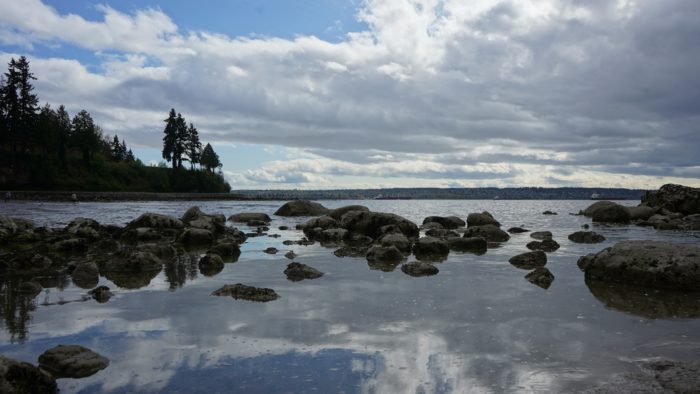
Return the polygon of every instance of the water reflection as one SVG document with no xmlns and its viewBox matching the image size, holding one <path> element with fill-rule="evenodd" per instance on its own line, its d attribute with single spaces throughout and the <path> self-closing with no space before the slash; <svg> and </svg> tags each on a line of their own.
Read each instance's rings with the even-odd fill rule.
<svg viewBox="0 0 700 394">
<path fill-rule="evenodd" d="M 31 313 L 35 311 L 37 307 L 35 295 L 23 293 L 17 290 L 23 281 L 19 280 L 0 280 L 0 314 L 6 330 L 10 333 L 10 342 L 18 342 L 22 343 L 26 340 L 28 332 L 28 326 L 32 318 Z"/>
<path fill-rule="evenodd" d="M 195 254 L 184 254 L 167 261 L 164 265 L 164 271 L 166 280 L 169 285 L 169 290 L 174 291 L 184 286 L 187 281 L 195 280 L 198 276 L 198 262 L 199 256 Z"/>
<path fill-rule="evenodd" d="M 160 270 L 136 271 L 109 271 L 103 273 L 104 277 L 113 282 L 117 286 L 124 289 L 139 289 L 148 286 L 154 278 L 156 278 L 162 269 Z"/>
<path fill-rule="evenodd" d="M 595 280 L 586 279 L 586 284 L 593 295 L 608 308 L 647 318 L 656 319 L 687 318 L 700 318 L 700 293 L 686 293 L 667 290 L 659 290 L 620 284 L 613 284 Z"/>
</svg>

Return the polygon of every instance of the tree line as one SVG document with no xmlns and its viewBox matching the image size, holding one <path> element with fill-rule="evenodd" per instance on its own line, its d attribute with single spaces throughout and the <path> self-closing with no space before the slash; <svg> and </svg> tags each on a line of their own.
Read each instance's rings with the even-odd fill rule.
<svg viewBox="0 0 700 394">
<path fill-rule="evenodd" d="M 62 104 L 56 110 L 48 103 L 41 107 L 32 82 L 36 79 L 25 56 L 10 59 L 7 71 L 0 75 L 0 189 L 30 189 L 114 191 L 152 191 L 165 192 L 172 191 L 219 192 L 231 190 L 221 174 L 213 171 L 222 167 L 218 157 L 209 144 L 202 148 L 197 129 L 190 123 L 188 128 L 180 114 L 175 115 L 174 122 L 167 121 L 166 131 L 176 138 L 168 140 L 169 160 L 173 162 L 173 170 L 145 166 L 136 157 L 123 138 L 108 136 L 85 109 L 71 116 Z M 190 161 L 191 165 L 189 172 L 182 168 L 182 160 Z M 197 164 L 207 170 L 195 170 Z M 164 145 L 164 159 L 167 151 Z"/>
</svg>

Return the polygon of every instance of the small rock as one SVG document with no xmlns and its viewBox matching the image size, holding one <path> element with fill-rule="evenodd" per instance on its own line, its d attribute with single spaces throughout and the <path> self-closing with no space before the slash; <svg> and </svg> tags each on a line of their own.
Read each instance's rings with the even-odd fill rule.
<svg viewBox="0 0 700 394">
<path fill-rule="evenodd" d="M 532 271 L 525 276 L 528 281 L 542 288 L 547 289 L 550 287 L 554 279 L 554 275 L 545 267 L 537 267 Z"/>
<path fill-rule="evenodd" d="M 292 251 L 288 251 L 285 255 L 286 258 L 290 260 L 292 260 L 296 258 L 298 256 Z"/>
<path fill-rule="evenodd" d="M 271 218 L 267 214 L 263 213 L 239 213 L 230 216 L 227 220 L 234 222 L 246 223 L 252 221 L 258 221 L 266 223 L 271 223 Z"/>
<path fill-rule="evenodd" d="M 512 234 L 516 234 L 523 233 L 531 231 L 520 227 L 512 227 L 508 229 L 507 232 Z"/>
<path fill-rule="evenodd" d="M 57 384 L 54 377 L 41 369 L 29 363 L 15 360 L 0 355 L 0 392 L 10 394 L 41 393 L 45 393 L 49 394 L 58 392 Z"/>
<path fill-rule="evenodd" d="M 580 227 L 584 229 L 588 229 L 591 227 L 587 224 L 584 224 Z"/>
<path fill-rule="evenodd" d="M 109 287 L 105 286 L 98 286 L 87 293 L 99 303 L 104 303 L 108 301 L 113 295 Z"/>
<path fill-rule="evenodd" d="M 605 241 L 605 237 L 595 232 L 589 231 L 579 231 L 569 235 L 567 238 L 573 242 L 588 244 L 600 243 Z"/>
<path fill-rule="evenodd" d="M 278 249 L 274 247 L 268 247 L 262 252 L 269 254 L 273 254 L 273 255 L 278 253 Z"/>
<path fill-rule="evenodd" d="M 508 260 L 513 265 L 518 268 L 525 269 L 534 269 L 538 267 L 542 267 L 546 265 L 547 259 L 545 252 L 541 251 L 531 251 L 533 252 L 528 252 L 517 255 Z"/>
<path fill-rule="evenodd" d="M 455 251 L 462 252 L 471 252 L 477 254 L 482 254 L 486 253 L 487 249 L 487 242 L 484 238 L 480 237 L 451 237 L 446 239 L 450 249 Z"/>
<path fill-rule="evenodd" d="M 527 243 L 526 247 L 531 250 L 540 250 L 546 252 L 553 252 L 560 248 L 560 245 L 555 241 L 550 239 L 546 239 L 542 241 L 534 241 Z"/>
<path fill-rule="evenodd" d="M 530 237 L 534 239 L 541 240 L 545 240 L 552 239 L 553 235 L 550 231 L 538 231 L 530 234 Z"/>
<path fill-rule="evenodd" d="M 273 289 L 267 288 L 259 288 L 238 283 L 234 285 L 225 285 L 211 293 L 211 295 L 218 296 L 229 296 L 235 299 L 240 299 L 258 302 L 266 302 L 278 299 L 279 297 L 277 293 Z"/>
<path fill-rule="evenodd" d="M 66 378 L 82 378 L 90 376 L 101 370 L 106 368 L 109 364 L 109 360 L 99 354 L 81 346 L 75 345 L 59 345 L 44 352 L 38 359 L 40 367 L 46 370 L 57 377 Z"/>
<path fill-rule="evenodd" d="M 558 215 L 557 213 L 549 210 L 547 210 L 543 212 L 543 215 Z"/>
<path fill-rule="evenodd" d="M 99 270 L 97 266 L 94 262 L 85 262 L 76 266 L 71 275 L 73 282 L 76 286 L 86 289 L 94 288 L 99 281 Z"/>
<path fill-rule="evenodd" d="M 279 230 L 283 231 L 288 230 L 289 230 L 289 227 L 284 225 L 283 226 L 279 226 L 278 229 Z"/>
<path fill-rule="evenodd" d="M 435 275 L 439 272 L 438 268 L 431 264 L 426 262 L 420 261 L 402 264 L 401 269 L 405 274 L 416 277 L 425 276 L 430 276 Z"/>
<path fill-rule="evenodd" d="M 295 262 L 291 262 L 284 271 L 284 273 L 289 281 L 300 281 L 306 279 L 312 279 L 319 278 L 325 274 L 316 269 L 305 264 Z"/>
<path fill-rule="evenodd" d="M 223 260 L 218 254 L 208 253 L 199 259 L 198 265 L 201 273 L 206 276 L 213 276 L 219 273 L 223 270 L 224 266 Z"/>
<path fill-rule="evenodd" d="M 501 230 L 498 226 L 492 225 L 481 225 L 477 226 L 470 226 L 464 234 L 464 238 L 476 237 L 480 237 L 485 239 L 489 242 L 505 242 L 509 240 L 510 236 L 505 231 Z"/>
</svg>

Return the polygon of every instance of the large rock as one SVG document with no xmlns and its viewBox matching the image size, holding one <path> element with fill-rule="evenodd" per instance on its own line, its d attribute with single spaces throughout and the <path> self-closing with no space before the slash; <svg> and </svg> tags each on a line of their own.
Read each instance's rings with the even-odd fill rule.
<svg viewBox="0 0 700 394">
<path fill-rule="evenodd" d="M 296 282 L 306 279 L 315 279 L 320 277 L 325 274 L 316 269 L 305 264 L 300 263 L 296 262 L 291 262 L 293 263 L 288 264 L 286 269 L 284 271 L 285 276 L 286 274 L 288 280 Z"/>
<path fill-rule="evenodd" d="M 390 263 L 399 262 L 404 259 L 404 255 L 397 247 L 392 245 L 387 247 L 376 245 L 367 250 L 366 257 L 368 261 Z"/>
<path fill-rule="evenodd" d="M 547 289 L 550 287 L 554 279 L 554 275 L 545 267 L 537 267 L 532 271 L 525 276 L 525 279 L 534 284 L 542 288 Z"/>
<path fill-rule="evenodd" d="M 553 252 L 560 248 L 560 245 L 555 241 L 551 239 L 547 239 L 540 241 L 532 241 L 527 244 L 526 247 L 531 250 L 540 250 L 546 252 Z"/>
<path fill-rule="evenodd" d="M 273 289 L 267 288 L 259 288 L 238 283 L 234 285 L 225 285 L 211 293 L 211 295 L 218 296 L 229 296 L 235 299 L 240 299 L 258 302 L 266 302 L 275 300 L 279 298 L 278 294 Z"/>
<path fill-rule="evenodd" d="M 130 228 L 147 227 L 161 229 L 181 229 L 184 227 L 184 223 L 180 220 L 174 217 L 166 215 L 153 213 L 144 213 L 132 221 L 126 226 Z"/>
<path fill-rule="evenodd" d="M 224 214 L 218 214 L 212 215 L 203 213 L 198 206 L 193 206 L 187 210 L 181 219 L 186 225 L 195 228 L 208 230 L 212 232 L 219 232 L 225 225 L 226 220 Z"/>
<path fill-rule="evenodd" d="M 394 246 L 398 249 L 405 254 L 410 254 L 412 249 L 412 243 L 405 235 L 398 233 L 391 233 L 383 236 L 379 241 L 382 247 L 387 247 Z"/>
<path fill-rule="evenodd" d="M 464 238 L 479 237 L 483 238 L 490 242 L 505 242 L 509 240 L 510 236 L 505 231 L 501 230 L 498 226 L 490 224 L 488 225 L 470 226 L 464 234 Z"/>
<path fill-rule="evenodd" d="M 361 205 L 350 205 L 331 210 L 327 215 L 338 221 L 341 221 L 343 215 L 347 213 L 352 211 L 356 211 L 369 212 L 369 208 Z"/>
<path fill-rule="evenodd" d="M 329 209 L 318 203 L 306 200 L 294 200 L 286 203 L 275 212 L 274 215 L 281 216 L 319 216 L 329 213 Z"/>
<path fill-rule="evenodd" d="M 648 287 L 684 290 L 700 290 L 700 247 L 695 246 L 657 241 L 622 241 L 613 246 L 595 254 L 590 254 L 579 259 L 578 266 L 585 271 L 586 278 Z"/>
<path fill-rule="evenodd" d="M 82 378 L 90 376 L 105 368 L 109 365 L 109 360 L 99 354 L 81 346 L 75 345 L 59 345 L 39 355 L 39 364 L 41 368 L 49 372 L 56 377 L 66 378 Z"/>
<path fill-rule="evenodd" d="M 335 219 L 327 215 L 313 218 L 308 221 L 304 224 L 302 229 L 307 236 L 315 232 L 315 229 L 320 228 L 321 231 L 329 229 L 334 229 L 340 227 L 340 223 Z"/>
<path fill-rule="evenodd" d="M 18 230 L 17 226 L 13 220 L 9 217 L 4 215 L 0 215 L 0 237 L 8 237 L 14 235 Z"/>
<path fill-rule="evenodd" d="M 546 265 L 547 259 L 545 252 L 541 251 L 531 251 L 533 252 L 528 252 L 517 255 L 508 260 L 513 265 L 518 268 L 525 269 L 535 269 L 539 267 L 543 267 Z"/>
<path fill-rule="evenodd" d="M 439 272 L 438 268 L 431 264 L 423 261 L 418 261 L 405 264 L 401 265 L 401 270 L 408 275 L 416 277 L 425 276 L 430 276 L 435 275 Z"/>
<path fill-rule="evenodd" d="M 72 279 L 74 284 L 79 287 L 86 289 L 92 289 L 98 284 L 99 280 L 99 270 L 97 265 L 93 262 L 84 262 L 77 265 L 71 274 Z"/>
<path fill-rule="evenodd" d="M 456 216 L 449 216 L 445 217 L 437 216 L 429 216 L 424 219 L 423 224 L 426 224 L 432 222 L 439 223 L 443 228 L 448 229 L 455 229 L 460 227 L 464 227 L 466 225 L 465 221 Z"/>
<path fill-rule="evenodd" d="M 467 218 L 467 226 L 470 227 L 477 226 L 492 225 L 500 227 L 500 223 L 496 220 L 494 218 L 489 212 L 485 211 L 481 213 L 470 213 Z"/>
<path fill-rule="evenodd" d="M 582 243 L 587 244 L 600 243 L 605 241 L 605 237 L 595 232 L 589 231 L 579 231 L 569 235 L 568 239 L 576 243 Z"/>
<path fill-rule="evenodd" d="M 657 191 L 651 191 L 646 193 L 641 199 L 642 205 L 658 208 L 662 208 L 672 212 L 678 212 L 687 215 L 700 213 L 700 188 L 694 188 L 673 184 L 665 184 Z"/>
<path fill-rule="evenodd" d="M 417 259 L 422 260 L 442 261 L 446 259 L 450 251 L 447 241 L 437 238 L 428 236 L 420 238 L 415 244 L 413 248 L 413 251 Z"/>
<path fill-rule="evenodd" d="M 213 276 L 219 273 L 223 270 L 224 266 L 224 262 L 222 258 L 218 255 L 214 253 L 208 253 L 201 257 L 198 263 L 199 269 L 201 273 L 205 276 Z"/>
<path fill-rule="evenodd" d="M 460 252 L 469 252 L 477 254 L 482 254 L 486 253 L 487 249 L 487 242 L 484 238 L 480 237 L 448 237 L 447 240 L 449 248 L 452 250 Z"/>
<path fill-rule="evenodd" d="M 268 214 L 262 213 L 240 213 L 232 215 L 228 218 L 229 221 L 236 222 L 245 223 L 253 221 L 257 221 L 267 223 L 271 223 L 271 219 Z"/>
<path fill-rule="evenodd" d="M 162 261 L 154 254 L 150 252 L 138 251 L 126 252 L 123 256 L 115 256 L 110 260 L 105 263 L 104 271 L 111 272 L 143 272 L 160 271 L 162 267 Z"/>
<path fill-rule="evenodd" d="M 628 223 L 631 218 L 630 212 L 627 207 L 620 205 L 616 204 L 614 205 L 610 205 L 596 210 L 591 217 L 594 222 L 605 223 Z"/>
<path fill-rule="evenodd" d="M 206 229 L 194 228 L 187 228 L 182 232 L 178 238 L 178 241 L 184 245 L 191 246 L 200 246 L 209 245 L 213 242 L 214 238 L 212 232 Z"/>
<path fill-rule="evenodd" d="M 417 238 L 419 234 L 418 226 L 414 223 L 398 215 L 387 213 L 356 211 L 351 211 L 343 215 L 340 226 L 355 234 L 367 235 L 377 240 L 381 235 L 392 232 L 392 230 L 396 230 L 409 238 Z"/>
<path fill-rule="evenodd" d="M 610 201 L 597 201 L 589 206 L 585 209 L 580 212 L 582 214 L 587 217 L 591 217 L 600 209 L 606 208 L 612 206 L 618 205 L 617 203 Z"/>
<path fill-rule="evenodd" d="M 41 369 L 36 367 L 29 363 L 14 360 L 0 355 L 0 392 L 7 394 L 45 393 L 49 394 L 58 392 L 57 384 L 54 377 Z"/>
<path fill-rule="evenodd" d="M 655 215 L 658 210 L 659 209 L 651 207 L 645 206 L 639 206 L 635 207 L 626 207 L 630 214 L 630 220 L 647 220 L 654 215 Z"/>
</svg>

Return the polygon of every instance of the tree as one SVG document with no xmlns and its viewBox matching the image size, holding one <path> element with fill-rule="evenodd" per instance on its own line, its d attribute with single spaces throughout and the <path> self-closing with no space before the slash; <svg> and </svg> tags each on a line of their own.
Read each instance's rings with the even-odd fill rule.
<svg viewBox="0 0 700 394">
<path fill-rule="evenodd" d="M 218 156 L 213 149 L 211 145 L 208 142 L 201 153 L 200 163 L 205 166 L 208 171 L 214 172 L 214 170 L 222 166 Z"/>
<path fill-rule="evenodd" d="M 92 158 L 92 153 L 99 148 L 101 139 L 101 132 L 98 126 L 96 126 L 90 114 L 86 110 L 82 110 L 77 114 L 75 115 L 72 121 L 72 138 L 76 147 L 82 152 L 82 158 L 85 165 L 89 165 Z"/>
<path fill-rule="evenodd" d="M 56 118 L 57 146 L 58 159 L 65 165 L 68 146 L 71 134 L 71 123 L 70 116 L 63 105 L 60 105 L 56 113 Z"/>
<path fill-rule="evenodd" d="M 32 92 L 34 88 L 30 81 L 36 79 L 29 69 L 29 62 L 25 56 L 21 56 L 18 61 L 12 58 L 8 65 L 8 70 L 4 75 L 4 82 L 1 88 L 2 92 L 0 95 L 2 98 L 0 105 L 0 110 L 3 114 L 6 138 L 12 145 L 13 154 L 16 150 L 17 146 L 22 139 L 26 142 L 30 142 L 31 138 L 28 134 L 33 130 L 34 123 L 38 109 L 38 96 Z"/>
<path fill-rule="evenodd" d="M 177 161 L 177 167 L 180 168 L 182 167 L 182 162 L 183 156 L 186 152 L 186 145 L 188 137 L 188 130 L 186 122 L 183 116 L 178 112 L 176 120 L 176 142 L 174 146 L 173 156 Z"/>
<path fill-rule="evenodd" d="M 191 122 L 187 131 L 186 152 L 189 161 L 191 166 L 191 170 L 194 170 L 194 165 L 200 162 L 200 157 L 201 153 L 202 145 L 199 139 L 198 131 Z"/>
<path fill-rule="evenodd" d="M 177 126 L 176 113 L 173 107 L 169 114 L 168 119 L 163 121 L 167 123 L 164 129 L 163 145 L 162 158 L 168 161 L 172 161 L 172 167 L 175 168 L 177 164 L 175 153 L 176 149 L 175 147 L 177 143 Z"/>
<path fill-rule="evenodd" d="M 116 161 L 120 161 L 124 160 L 125 153 L 123 153 L 122 146 L 122 142 L 120 142 L 117 135 L 115 135 L 110 145 L 111 154 L 112 158 Z M 124 151 L 126 150 L 125 148 Z"/>
</svg>

